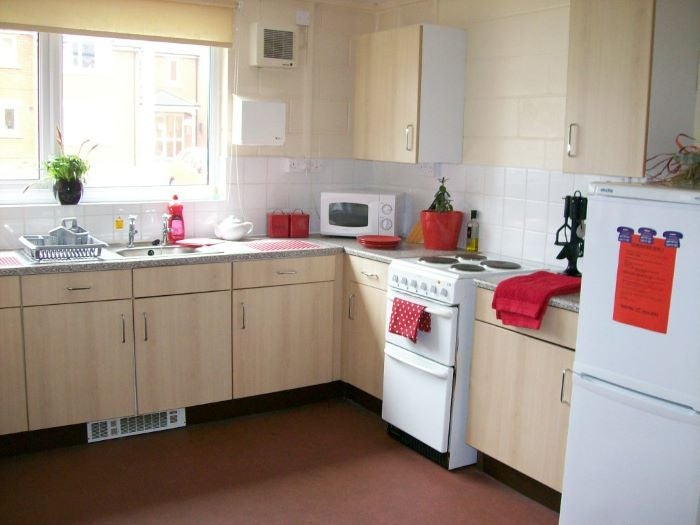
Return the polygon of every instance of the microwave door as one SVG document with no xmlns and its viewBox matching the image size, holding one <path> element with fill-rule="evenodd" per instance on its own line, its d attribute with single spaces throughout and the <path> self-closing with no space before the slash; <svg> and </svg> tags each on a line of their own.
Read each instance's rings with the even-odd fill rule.
<svg viewBox="0 0 700 525">
<path fill-rule="evenodd" d="M 377 233 L 377 227 L 378 201 L 371 201 L 363 202 L 359 201 L 353 202 L 329 202 L 324 211 L 327 215 L 328 233 L 336 235 L 348 235 L 353 236 Z"/>
</svg>

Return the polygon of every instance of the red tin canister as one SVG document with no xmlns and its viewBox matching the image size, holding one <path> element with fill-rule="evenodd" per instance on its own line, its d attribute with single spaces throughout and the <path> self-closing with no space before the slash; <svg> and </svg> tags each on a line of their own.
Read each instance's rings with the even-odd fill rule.
<svg viewBox="0 0 700 525">
<path fill-rule="evenodd" d="M 267 214 L 267 237 L 290 237 L 290 226 L 289 215 L 280 210 L 276 210 Z"/>
<path fill-rule="evenodd" d="M 297 238 L 307 238 L 309 235 L 309 215 L 300 209 L 296 209 L 289 216 L 289 236 Z"/>
</svg>

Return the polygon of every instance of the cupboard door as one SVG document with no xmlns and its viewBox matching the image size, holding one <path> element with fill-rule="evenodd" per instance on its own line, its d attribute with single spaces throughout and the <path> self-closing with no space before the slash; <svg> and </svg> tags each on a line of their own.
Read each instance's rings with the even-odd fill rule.
<svg viewBox="0 0 700 525">
<path fill-rule="evenodd" d="M 568 407 L 560 402 L 560 390 L 563 370 L 573 365 L 573 351 L 480 321 L 475 321 L 469 396 L 469 404 L 466 443 L 558 491 L 561 492 L 569 411 Z"/>
<path fill-rule="evenodd" d="M 229 291 L 214 292 L 139 299 L 134 301 L 135 338 L 136 342 L 136 373 L 138 393 L 138 409 L 140 414 L 231 399 L 231 304 Z"/>
<path fill-rule="evenodd" d="M 421 26 L 409 26 L 403 28 L 362 35 L 354 39 L 352 55 L 354 66 L 355 89 L 353 131 L 353 157 L 360 159 L 416 163 L 417 158 L 419 135 L 418 122 L 421 49 Z"/>
<path fill-rule="evenodd" d="M 570 34 L 566 113 L 567 136 L 571 136 L 572 151 L 564 151 L 564 171 L 576 173 L 643 177 L 646 149 L 654 12 L 654 0 L 572 0 L 570 10 Z"/>
<path fill-rule="evenodd" d="M 332 378 L 333 322 L 333 282 L 316 283 L 237 290 L 233 294 L 234 323 L 233 328 L 233 398 L 238 398 L 330 382 Z"/>
<path fill-rule="evenodd" d="M 20 308 L 0 309 L 0 434 L 5 434 L 24 431 L 28 430 L 26 397 L 25 390 L 25 375 Z"/>
<path fill-rule="evenodd" d="M 384 343 L 386 300 L 386 292 L 369 286 L 362 285 L 349 281 L 346 285 L 343 326 L 342 371 L 342 380 L 380 399 L 382 398 L 384 354 Z"/>
<path fill-rule="evenodd" d="M 135 414 L 134 357 L 131 300 L 29 307 L 24 309 L 24 324 L 29 426 L 30 430 L 104 419 Z"/>
</svg>

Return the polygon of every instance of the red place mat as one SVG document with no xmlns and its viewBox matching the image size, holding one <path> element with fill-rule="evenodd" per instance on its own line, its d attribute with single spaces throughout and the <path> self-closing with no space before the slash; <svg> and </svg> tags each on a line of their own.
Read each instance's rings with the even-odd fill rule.
<svg viewBox="0 0 700 525">
<path fill-rule="evenodd" d="M 13 256 L 0 256 L 0 266 L 21 266 L 22 264 L 20 260 L 17 257 Z"/>
<path fill-rule="evenodd" d="M 243 243 L 242 244 L 254 249 L 261 251 L 279 251 L 288 250 L 311 249 L 319 248 L 322 246 L 303 240 L 292 240 L 284 239 L 286 240 L 270 241 L 265 240 L 259 241 L 254 241 Z"/>
</svg>

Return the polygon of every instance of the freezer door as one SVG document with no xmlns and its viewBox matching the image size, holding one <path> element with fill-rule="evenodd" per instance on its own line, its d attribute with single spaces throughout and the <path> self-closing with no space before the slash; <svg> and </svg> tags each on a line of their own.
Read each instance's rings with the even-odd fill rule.
<svg viewBox="0 0 700 525">
<path fill-rule="evenodd" d="M 454 373 L 454 368 L 447 367 L 395 346 L 387 343 L 385 349 L 382 419 L 440 452 L 447 452 L 450 423 L 450 414 Z"/>
<path fill-rule="evenodd" d="M 615 525 L 626 524 L 645 525 L 676 524 L 698 525 L 700 520 L 700 413 L 620 388 L 587 376 L 581 377 L 574 375 L 560 517 L 560 525 Z"/>
<path fill-rule="evenodd" d="M 592 196 L 589 201 L 580 311 L 574 370 L 651 395 L 700 409 L 700 338 L 698 328 L 700 304 L 700 206 L 696 205 L 600 196 Z M 659 282 L 674 273 L 669 285 L 671 293 L 669 315 L 666 333 L 614 320 L 616 287 L 618 283 L 618 265 L 622 243 L 619 239 L 621 227 L 632 228 L 636 234 L 640 228 L 653 228 L 660 243 L 664 232 L 681 232 L 680 247 L 675 250 L 675 265 L 658 264 L 658 260 L 643 254 L 635 260 L 627 260 L 621 266 L 626 272 L 627 284 L 625 301 L 618 300 L 618 309 L 640 308 L 645 311 L 641 317 L 653 324 L 655 318 L 663 309 L 659 304 L 658 296 L 663 296 L 664 288 Z"/>
</svg>

